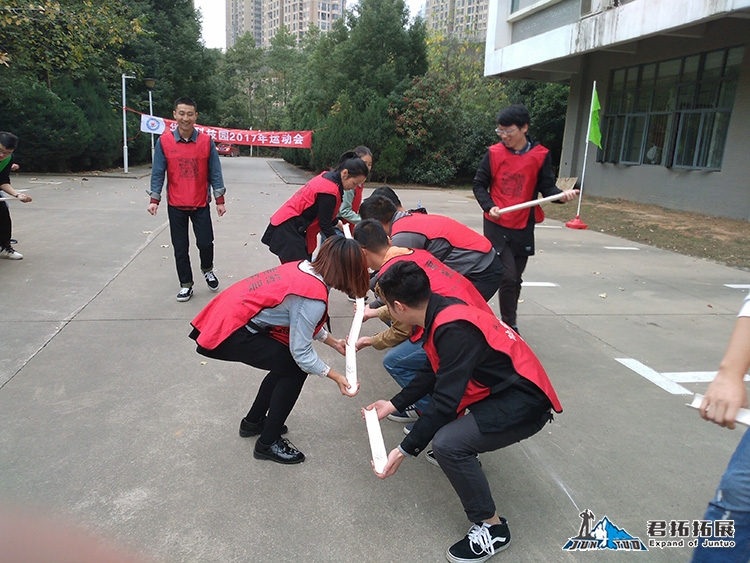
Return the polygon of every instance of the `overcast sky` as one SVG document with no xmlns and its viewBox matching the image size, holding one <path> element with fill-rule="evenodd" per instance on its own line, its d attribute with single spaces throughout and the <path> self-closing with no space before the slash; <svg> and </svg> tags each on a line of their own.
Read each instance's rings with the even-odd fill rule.
<svg viewBox="0 0 750 563">
<path fill-rule="evenodd" d="M 226 49 L 225 17 L 225 2 L 219 2 L 216 0 L 194 0 L 195 5 L 202 13 L 203 19 L 202 36 L 207 48 L 217 48 Z M 414 16 L 425 0 L 406 0 L 409 7 L 411 16 Z M 355 2 L 347 2 L 350 7 Z"/>
</svg>

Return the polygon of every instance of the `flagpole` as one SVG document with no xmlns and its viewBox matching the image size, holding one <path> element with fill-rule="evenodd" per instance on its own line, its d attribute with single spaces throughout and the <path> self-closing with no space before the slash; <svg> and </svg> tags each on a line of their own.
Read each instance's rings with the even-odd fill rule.
<svg viewBox="0 0 750 563">
<path fill-rule="evenodd" d="M 585 229 L 588 227 L 580 218 L 581 207 L 584 190 L 584 184 L 590 134 L 593 115 L 593 108 L 596 90 L 596 80 L 594 80 L 593 85 L 590 104 L 587 130 L 585 140 L 584 158 L 583 162 L 579 192 L 579 198 L 576 216 L 574 220 L 569 221 L 566 225 L 570 228 Z"/>
<path fill-rule="evenodd" d="M 580 215 L 581 203 L 584 187 L 585 174 L 589 144 L 589 138 L 591 131 L 591 126 L 593 114 L 592 110 L 594 101 L 594 97 L 596 90 L 596 81 L 594 81 L 592 90 L 588 123 L 587 129 L 583 164 L 582 171 L 577 215 Z"/>
</svg>

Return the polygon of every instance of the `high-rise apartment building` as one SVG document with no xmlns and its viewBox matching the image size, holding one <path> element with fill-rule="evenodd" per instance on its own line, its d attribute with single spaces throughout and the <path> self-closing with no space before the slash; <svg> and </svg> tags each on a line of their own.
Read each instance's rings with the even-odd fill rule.
<svg viewBox="0 0 750 563">
<path fill-rule="evenodd" d="M 262 0 L 226 0 L 226 43 L 227 47 L 231 47 L 236 43 L 237 39 L 245 33 L 250 32 L 254 38 L 257 46 L 261 45 L 262 41 Z"/>
<path fill-rule="evenodd" d="M 242 34 L 251 31 L 258 47 L 269 47 L 271 40 L 283 25 L 300 41 L 309 28 L 314 25 L 324 32 L 329 31 L 335 20 L 343 17 L 346 7 L 346 0 L 226 0 L 227 20 L 227 46 L 231 47 Z"/>
<path fill-rule="evenodd" d="M 486 37 L 489 0 L 426 0 L 424 7 L 424 17 L 427 28 L 430 32 L 439 33 L 463 40 L 483 42 Z"/>
</svg>

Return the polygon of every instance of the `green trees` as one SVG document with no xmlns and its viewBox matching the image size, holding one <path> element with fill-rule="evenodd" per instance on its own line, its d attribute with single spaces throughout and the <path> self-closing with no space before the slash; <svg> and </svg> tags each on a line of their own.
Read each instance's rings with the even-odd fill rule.
<svg viewBox="0 0 750 563">
<path fill-rule="evenodd" d="M 5 0 L 0 5 L 0 111 L 3 118 L 2 128 L 12 131 L 20 137 L 18 155 L 26 170 L 75 170 L 118 165 L 121 153 L 121 73 L 133 74 L 137 78 L 128 82 L 128 105 L 140 111 L 148 112 L 147 91 L 142 79 L 150 76 L 158 79 L 154 95 L 156 115 L 171 115 L 172 100 L 181 95 L 189 95 L 199 101 L 202 117 L 213 120 L 218 118 L 218 101 L 225 94 L 223 82 L 214 78 L 221 53 L 204 48 L 200 42 L 200 24 L 191 0 L 43 0 L 32 3 L 19 0 Z M 148 159 L 150 142 L 144 137 L 138 138 L 138 119 L 131 115 L 127 135 L 136 138 L 131 144 L 132 162 Z"/>
<path fill-rule="evenodd" d="M 567 86 L 502 81 L 483 77 L 483 46 L 428 34 L 421 18 L 410 22 L 404 0 L 362 0 L 326 34 L 312 26 L 298 46 L 295 37 L 283 26 L 265 49 L 257 46 L 249 33 L 224 52 L 205 48 L 200 39 L 200 16 L 191 0 L 42 0 L 32 3 L 16 0 L 0 1 L 0 128 L 13 131 L 22 139 L 18 155 L 27 170 L 74 170 L 112 167 L 121 163 L 121 73 L 136 77 L 127 82 L 127 106 L 141 112 L 148 112 L 148 92 L 143 79 L 156 79 L 153 95 L 155 115 L 171 117 L 173 100 L 186 94 L 198 102 L 201 124 L 243 129 L 314 130 L 312 151 L 296 149 L 263 149 L 262 154 L 280 154 L 289 161 L 319 170 L 333 166 L 342 152 L 364 143 L 376 156 L 371 178 L 377 181 L 395 180 L 431 184 L 470 180 L 487 146 L 498 141 L 493 131 L 497 112 L 508 103 L 524 102 L 532 114 L 532 135 L 550 148 L 554 159 L 559 160 L 567 99 Z M 150 156 L 148 136 L 139 134 L 139 117 L 127 115 L 130 163 L 147 162 Z"/>
</svg>

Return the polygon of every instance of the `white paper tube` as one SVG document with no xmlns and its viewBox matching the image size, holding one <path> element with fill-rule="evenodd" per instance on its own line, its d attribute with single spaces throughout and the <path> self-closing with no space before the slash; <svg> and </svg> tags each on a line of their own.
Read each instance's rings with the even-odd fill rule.
<svg viewBox="0 0 750 563">
<path fill-rule="evenodd" d="M 0 197 L 0 201 L 5 201 L 14 200 L 18 199 L 14 196 L 10 196 L 8 197 Z M 24 189 L 20 189 L 22 190 L 15 190 L 19 193 L 22 193 L 28 190 Z"/>
<path fill-rule="evenodd" d="M 347 222 L 343 224 L 343 229 L 345 237 L 345 238 L 350 239 L 354 238 L 353 237 L 351 231 L 350 226 Z"/>
<path fill-rule="evenodd" d="M 555 201 L 565 196 L 564 191 L 554 195 L 539 199 L 537 199 L 522 203 L 506 207 L 499 210 L 498 214 L 503 214 L 514 211 L 538 205 L 545 202 Z"/>
<path fill-rule="evenodd" d="M 740 408 L 737 413 L 735 420 L 737 422 L 750 427 L 750 410 L 745 408 Z M 692 402 L 685 405 L 695 409 L 699 409 L 704 397 L 700 394 L 695 394 Z"/>
<path fill-rule="evenodd" d="M 377 473 L 382 473 L 387 461 L 387 454 L 383 438 L 381 429 L 376 410 L 374 408 L 370 410 L 364 409 L 366 423 L 370 445 L 372 457 L 374 464 L 374 468 Z"/>
<path fill-rule="evenodd" d="M 355 301 L 355 313 L 347 341 L 346 350 L 346 375 L 347 381 L 351 386 L 354 391 L 357 381 L 356 350 L 355 346 L 361 329 L 364 313 L 364 298 L 357 298 Z"/>
</svg>

